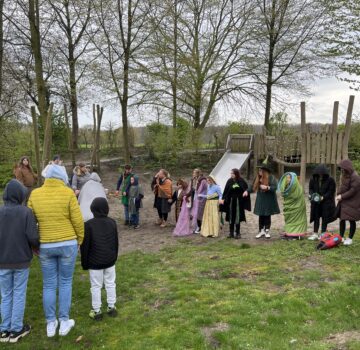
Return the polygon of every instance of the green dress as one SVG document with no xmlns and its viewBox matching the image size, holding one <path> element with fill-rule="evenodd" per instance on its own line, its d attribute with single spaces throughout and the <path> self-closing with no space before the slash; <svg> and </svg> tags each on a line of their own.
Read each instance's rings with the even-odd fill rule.
<svg viewBox="0 0 360 350">
<path fill-rule="evenodd" d="M 269 175 L 269 184 L 270 190 L 266 191 L 258 190 L 254 209 L 254 214 L 261 216 L 269 216 L 281 213 L 280 212 L 276 193 L 277 187 L 277 180 L 273 175 Z M 253 189 L 251 186 L 248 191 L 249 193 L 253 193 Z"/>
<path fill-rule="evenodd" d="M 305 198 L 303 193 L 303 189 L 299 182 L 296 173 L 289 172 L 284 174 L 279 182 L 279 189 L 284 199 L 284 206 L 283 210 L 285 222 L 285 228 L 284 226 L 285 235 L 290 236 L 294 236 L 298 237 L 306 235 L 307 230 L 307 222 L 306 209 Z M 288 186 L 286 179 L 289 174 L 291 178 L 290 184 Z"/>
</svg>

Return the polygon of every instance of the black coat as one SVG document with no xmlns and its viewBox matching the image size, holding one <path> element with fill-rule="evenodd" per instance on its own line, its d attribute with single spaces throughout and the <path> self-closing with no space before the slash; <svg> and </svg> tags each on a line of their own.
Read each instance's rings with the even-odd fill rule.
<svg viewBox="0 0 360 350">
<path fill-rule="evenodd" d="M 325 166 L 320 165 L 314 169 L 314 173 L 312 178 L 309 183 L 309 195 L 312 195 L 314 193 L 318 193 L 324 199 L 320 202 L 311 202 L 310 223 L 321 218 L 325 223 L 329 223 L 335 220 L 335 211 L 336 207 L 335 204 L 336 184 L 334 179 L 329 175 L 327 170 Z M 322 174 L 324 178 L 320 179 L 320 174 Z"/>
<path fill-rule="evenodd" d="M 248 186 L 244 179 L 241 178 L 237 180 L 230 178 L 227 182 L 224 190 L 223 195 L 224 204 L 220 206 L 220 211 L 225 212 L 226 214 L 225 220 L 237 224 L 246 220 L 245 214 L 245 210 L 251 211 L 251 207 L 250 196 L 244 198 L 243 193 L 248 190 Z"/>
<path fill-rule="evenodd" d="M 118 256 L 118 235 L 116 221 L 107 217 L 109 209 L 106 199 L 102 198 L 96 198 L 91 205 L 91 210 L 95 217 L 85 223 L 85 233 L 84 240 L 81 246 L 81 263 L 84 270 L 90 269 L 99 270 L 108 268 L 114 265 Z"/>
</svg>

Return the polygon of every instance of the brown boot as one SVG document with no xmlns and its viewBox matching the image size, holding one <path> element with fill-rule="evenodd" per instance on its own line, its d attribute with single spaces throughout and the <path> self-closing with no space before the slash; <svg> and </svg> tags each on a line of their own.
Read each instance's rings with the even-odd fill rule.
<svg viewBox="0 0 360 350">
<path fill-rule="evenodd" d="M 160 226 L 161 228 L 165 228 L 167 225 L 166 226 L 166 221 L 163 221 L 161 225 Z"/>
</svg>

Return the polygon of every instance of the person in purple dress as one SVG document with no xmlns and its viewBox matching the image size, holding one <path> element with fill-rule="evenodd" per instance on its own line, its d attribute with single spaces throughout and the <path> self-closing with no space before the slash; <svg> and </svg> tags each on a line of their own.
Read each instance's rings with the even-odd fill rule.
<svg viewBox="0 0 360 350">
<path fill-rule="evenodd" d="M 202 220 L 206 201 L 207 187 L 208 187 L 206 178 L 203 175 L 202 171 L 199 169 L 193 169 L 193 177 L 191 183 L 191 190 L 188 195 L 191 199 L 191 217 L 193 233 L 197 234 L 201 232 Z"/>
<path fill-rule="evenodd" d="M 178 193 L 180 190 L 180 196 L 178 196 L 178 199 L 181 198 L 181 205 L 176 226 L 173 232 L 173 236 L 185 236 L 193 234 L 193 228 L 192 230 L 190 215 L 191 217 L 191 204 L 190 199 L 187 195 L 191 192 L 191 185 L 182 180 L 178 180 Z"/>
</svg>

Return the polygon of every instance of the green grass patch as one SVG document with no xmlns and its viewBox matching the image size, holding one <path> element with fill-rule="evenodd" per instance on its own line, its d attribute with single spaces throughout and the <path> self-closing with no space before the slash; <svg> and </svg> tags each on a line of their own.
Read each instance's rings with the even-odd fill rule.
<svg viewBox="0 0 360 350">
<path fill-rule="evenodd" d="M 214 241 L 204 245 L 193 245 L 186 239 L 181 239 L 179 246 L 167 248 L 156 254 L 130 253 L 120 257 L 117 266 L 118 318 L 105 317 L 103 321 L 96 322 L 89 319 L 90 297 L 88 274 L 77 264 L 73 292 L 73 302 L 71 316 L 77 321 L 74 330 L 66 337 L 46 338 L 45 325 L 41 302 L 42 294 L 41 274 L 37 258 L 32 266 L 28 290 L 26 319 L 33 327 L 32 334 L 17 345 L 17 349 L 237 349 L 265 350 L 300 349 L 337 349 L 336 344 L 326 342 L 331 333 L 360 332 L 359 316 L 360 312 L 360 260 L 358 246 L 342 247 L 328 251 L 316 252 L 312 242 L 280 242 L 259 246 L 237 245 L 230 241 Z M 347 345 L 349 349 L 360 349 L 359 337 L 349 338 Z M 11 345 L 2 345 L 3 349 L 10 349 Z"/>
</svg>

